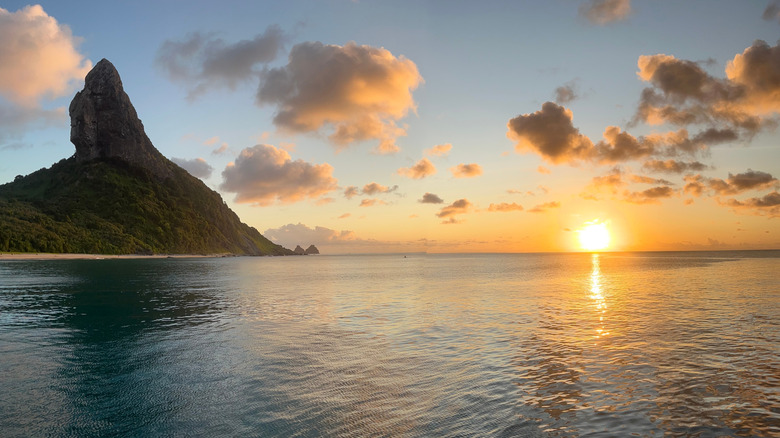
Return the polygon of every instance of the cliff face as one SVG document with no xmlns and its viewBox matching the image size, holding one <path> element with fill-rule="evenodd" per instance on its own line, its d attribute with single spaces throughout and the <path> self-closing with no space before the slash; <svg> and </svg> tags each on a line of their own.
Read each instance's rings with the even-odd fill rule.
<svg viewBox="0 0 780 438">
<path fill-rule="evenodd" d="M 76 94 L 70 105 L 71 128 L 70 139 L 76 148 L 75 159 L 80 162 L 101 158 L 118 158 L 129 163 L 145 168 L 160 179 L 170 177 L 172 173 L 166 159 L 153 145 L 145 133 L 143 125 L 123 88 L 122 81 L 115 67 L 108 60 L 102 59 L 86 76 L 84 89 Z"/>
<path fill-rule="evenodd" d="M 27 252 L 128 254 L 133 253 L 198 253 L 202 254 L 227 253 L 246 255 L 291 255 L 292 251 L 272 243 L 255 229 L 243 223 L 215 191 L 163 156 L 151 143 L 123 87 L 118 73 L 112 64 L 104 58 L 86 77 L 84 89 L 76 94 L 70 106 L 71 122 L 71 140 L 77 149 L 74 156 L 0 187 L 0 251 Z"/>
</svg>

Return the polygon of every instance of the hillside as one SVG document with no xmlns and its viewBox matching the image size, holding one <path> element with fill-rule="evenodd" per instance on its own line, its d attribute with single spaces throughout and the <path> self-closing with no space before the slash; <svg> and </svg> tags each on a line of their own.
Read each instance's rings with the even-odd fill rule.
<svg viewBox="0 0 780 438">
<path fill-rule="evenodd" d="M 72 123 L 71 140 L 77 148 L 74 156 L 0 187 L 0 252 L 92 253 L 97 254 L 203 254 L 226 253 L 242 255 L 291 255 L 291 251 L 273 243 L 241 221 L 216 192 L 159 153 L 150 142 L 122 86 L 118 73 L 108 61 L 102 60 L 87 76 L 84 90 L 77 94 L 70 108 Z"/>
</svg>

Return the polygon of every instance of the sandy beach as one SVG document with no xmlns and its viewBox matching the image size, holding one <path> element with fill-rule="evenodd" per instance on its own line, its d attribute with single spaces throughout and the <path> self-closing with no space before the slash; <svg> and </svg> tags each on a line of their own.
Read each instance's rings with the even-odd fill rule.
<svg viewBox="0 0 780 438">
<path fill-rule="evenodd" d="M 150 259 L 173 258 L 213 258 L 234 256 L 229 254 L 211 254 L 207 255 L 193 254 L 172 254 L 138 255 L 134 254 L 122 255 L 81 254 L 73 254 L 69 253 L 65 254 L 41 253 L 0 253 L 0 261 L 9 260 L 75 260 L 80 259 L 87 260 L 91 259 L 95 260 L 108 259 Z"/>
</svg>

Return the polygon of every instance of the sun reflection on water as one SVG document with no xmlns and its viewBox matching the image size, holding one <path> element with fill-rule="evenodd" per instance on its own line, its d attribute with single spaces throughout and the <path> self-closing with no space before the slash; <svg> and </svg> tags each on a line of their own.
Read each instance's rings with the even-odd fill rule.
<svg viewBox="0 0 780 438">
<path fill-rule="evenodd" d="M 603 280 L 600 268 L 599 254 L 595 253 L 592 256 L 592 267 L 590 285 L 590 297 L 593 301 L 593 305 L 598 316 L 598 321 L 595 338 L 600 338 L 611 334 L 605 329 L 604 318 L 607 311 L 607 304 L 602 289 L 602 280 Z"/>
</svg>

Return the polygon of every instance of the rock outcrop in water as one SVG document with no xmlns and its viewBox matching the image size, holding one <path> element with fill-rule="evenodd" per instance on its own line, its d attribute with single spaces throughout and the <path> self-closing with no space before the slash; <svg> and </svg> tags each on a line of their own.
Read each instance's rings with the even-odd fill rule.
<svg viewBox="0 0 780 438">
<path fill-rule="evenodd" d="M 166 158 L 152 145 L 124 89 L 118 72 L 110 62 L 103 58 L 86 77 L 84 89 L 76 94 L 70 106 L 71 124 L 71 140 L 77 150 L 73 156 L 0 187 L 0 251 L 23 252 L 114 254 L 193 254 L 292 255 L 292 251 L 269 241 L 255 229 L 241 222 L 237 215 L 226 205 L 219 194 Z"/>
<path fill-rule="evenodd" d="M 118 158 L 127 162 L 147 169 L 160 179 L 170 177 L 172 173 L 166 159 L 153 145 L 146 134 L 143 125 L 123 88 L 123 84 L 115 67 L 107 59 L 103 59 L 86 75 L 84 89 L 76 94 L 70 105 L 71 128 L 70 139 L 76 148 L 75 159 L 81 162 L 101 158 Z"/>
<path fill-rule="evenodd" d="M 297 245 L 295 249 L 292 251 L 297 255 L 305 255 L 306 253 L 304 249 L 299 245 Z"/>
<path fill-rule="evenodd" d="M 305 250 L 305 254 L 308 255 L 313 255 L 320 254 L 319 250 L 317 249 L 315 245 L 312 244 Z"/>
</svg>

